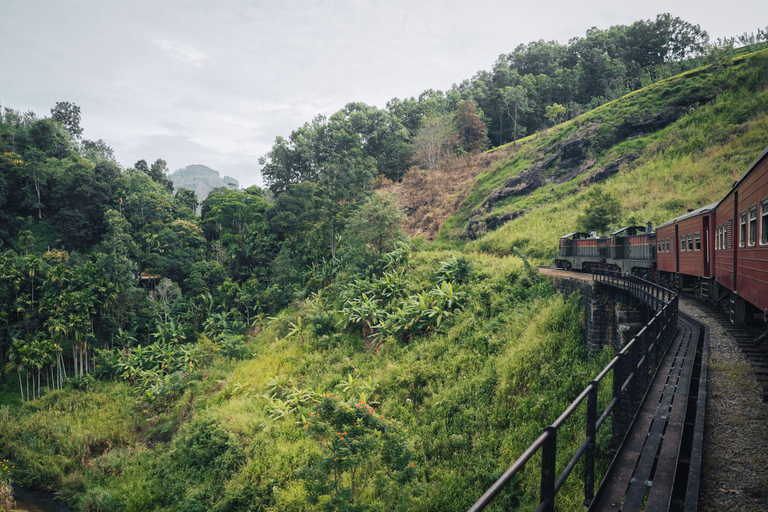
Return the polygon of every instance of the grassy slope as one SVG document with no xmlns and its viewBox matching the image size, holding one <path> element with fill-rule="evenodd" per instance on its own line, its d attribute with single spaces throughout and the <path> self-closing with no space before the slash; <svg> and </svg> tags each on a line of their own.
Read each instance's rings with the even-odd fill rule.
<svg viewBox="0 0 768 512">
<path fill-rule="evenodd" d="M 276 376 L 298 387 L 340 392 L 336 385 L 350 375 L 360 378 L 375 377 L 381 383 L 371 399 L 380 402 L 376 411 L 402 423 L 415 457 L 418 478 L 401 488 L 383 487 L 365 496 L 372 510 L 389 510 L 397 501 L 404 510 L 465 510 L 501 473 L 607 362 L 608 353 L 590 356 L 583 345 L 579 324 L 580 304 L 552 294 L 550 284 L 525 268 L 519 258 L 469 255 L 478 274 L 460 288 L 469 294 L 464 306 L 440 332 L 405 345 L 389 341 L 376 353 L 359 349 L 360 337 L 340 333 L 334 348 L 322 348 L 313 334 L 303 343 L 285 336 L 287 326 L 303 309 L 272 322 L 255 343 L 255 357 L 238 363 L 219 360 L 205 369 L 183 398 L 165 407 L 147 407 L 127 385 L 101 382 L 91 390 L 56 392 L 24 407 L 0 408 L 0 418 L 9 428 L 0 431 L 0 445 L 20 469 L 16 479 L 29 484 L 62 488 L 77 510 L 316 510 L 307 504 L 306 488 L 296 473 L 321 453 L 317 443 L 303 434 L 295 416 L 280 420 L 271 420 L 264 395 L 270 379 Z M 437 261 L 449 256 L 447 252 L 417 252 L 410 275 L 415 286 L 429 285 Z M 530 471 L 499 503 L 531 503 L 537 494 L 536 471 Z M 582 422 L 576 421 L 561 433 L 560 442 L 575 449 Z M 563 503 L 577 504 L 580 485 L 575 479 L 563 495 Z M 203 440 L 223 436 L 216 452 Z"/>
<path fill-rule="evenodd" d="M 488 194 L 557 147 L 575 133 L 588 133 L 591 159 L 599 166 L 631 153 L 640 157 L 606 182 L 605 187 L 622 200 L 625 213 L 622 224 L 653 222 L 660 223 L 687 211 L 718 200 L 768 143 L 768 91 L 768 50 L 736 58 L 733 66 L 719 73 L 711 68 L 701 68 L 666 80 L 610 103 L 541 134 L 530 137 L 518 143 L 519 148 L 509 159 L 503 160 L 478 177 L 469 196 L 457 214 L 447 220 L 438 239 L 446 240 L 462 232 L 470 215 Z M 576 229 L 575 219 L 584 190 L 577 179 L 558 185 L 546 184 L 527 196 L 510 198 L 495 205 L 492 215 L 523 209 L 530 210 L 527 214 L 471 243 L 466 247 L 508 255 L 513 244 L 540 262 L 547 262 L 555 255 L 557 236 Z M 655 133 L 611 144 L 613 134 L 622 124 L 647 118 L 676 104 L 716 93 L 712 101 L 691 109 L 680 119 Z"/>
</svg>

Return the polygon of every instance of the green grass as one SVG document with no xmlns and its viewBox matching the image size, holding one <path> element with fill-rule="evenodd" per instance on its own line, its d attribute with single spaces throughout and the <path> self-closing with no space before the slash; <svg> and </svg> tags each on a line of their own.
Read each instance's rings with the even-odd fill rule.
<svg viewBox="0 0 768 512">
<path fill-rule="evenodd" d="M 520 141 L 510 157 L 499 161 L 479 175 L 467 199 L 456 214 L 446 220 L 437 239 L 444 241 L 462 235 L 470 217 L 490 194 L 537 161 L 554 158 L 556 172 L 559 146 L 577 134 L 586 141 L 586 159 L 595 170 L 632 154 L 638 159 L 620 169 L 620 174 L 608 180 L 607 186 L 625 200 L 625 223 L 635 220 L 661 222 L 685 212 L 686 207 L 697 207 L 718 200 L 731 184 L 731 177 L 738 177 L 768 142 L 763 125 L 768 107 L 765 88 L 768 83 L 768 50 L 735 57 L 733 66 L 719 72 L 708 67 L 695 69 L 639 90 L 551 129 Z M 528 254 L 545 262 L 553 255 L 558 235 L 575 229 L 573 210 L 578 211 L 582 176 L 562 184 L 546 183 L 528 196 L 508 198 L 495 203 L 489 215 L 498 216 L 508 212 L 527 210 L 525 217 L 512 222 L 500 229 L 506 234 L 490 234 L 473 246 L 499 254 L 509 254 L 511 243 L 524 247 L 533 244 Z M 682 105 L 690 105 L 685 115 L 664 129 L 643 136 L 622 140 L 617 134 L 623 126 L 675 109 Z M 539 247 L 538 241 L 527 241 L 548 236 L 548 248 Z M 694 99 L 715 98 L 699 106 Z M 532 218 L 543 215 L 547 219 Z M 545 226 L 557 229 L 540 229 Z"/>
<path fill-rule="evenodd" d="M 691 110 L 676 122 L 646 137 L 623 142 L 607 152 L 619 154 L 634 150 L 640 157 L 602 185 L 622 202 L 623 216 L 617 226 L 644 223 L 650 221 L 657 225 L 693 209 L 715 202 L 724 196 L 734 181 L 739 178 L 768 143 L 768 52 L 764 51 L 738 59 L 735 65 L 721 76 L 723 91 L 711 102 Z M 495 214 L 527 207 L 527 214 L 464 246 L 468 250 L 477 250 L 498 255 L 511 254 L 511 247 L 516 247 L 539 263 L 550 263 L 556 251 L 558 236 L 577 229 L 576 216 L 581 211 L 583 198 L 588 188 L 577 188 L 577 180 L 557 186 L 554 193 L 548 184 L 529 196 L 498 205 Z M 690 72 L 696 77 L 704 75 L 700 69 Z M 590 115 L 598 115 L 600 110 L 612 106 L 608 103 Z M 450 220 L 455 224 L 463 219 L 458 215 Z M 650 91 L 663 87 L 663 83 L 652 86 Z M 632 96 L 643 97 L 643 91 L 639 91 Z M 687 88 L 681 84 L 675 86 L 675 90 Z M 670 84 L 677 84 L 678 79 L 670 79 Z M 654 96 L 664 96 L 659 89 Z"/>
<path fill-rule="evenodd" d="M 321 454 L 322 446 L 301 432 L 297 417 L 272 420 L 265 395 L 270 378 L 278 376 L 292 386 L 340 393 L 337 384 L 348 377 L 377 379 L 380 385 L 370 400 L 376 403 L 376 412 L 401 423 L 416 461 L 417 478 L 401 488 L 383 488 L 364 497 L 371 510 L 389 510 L 388 504 L 398 502 L 403 510 L 465 510 L 574 398 L 607 361 L 609 353 L 590 355 L 584 345 L 579 324 L 581 302 L 554 294 L 550 284 L 527 269 L 519 258 L 467 253 L 476 275 L 459 288 L 468 294 L 464 306 L 439 332 L 406 344 L 390 340 L 377 351 L 361 350 L 358 335 L 336 333 L 334 347 L 322 348 L 316 336 L 308 333 L 304 343 L 284 337 L 287 323 L 306 313 L 304 305 L 269 325 L 254 343 L 254 357 L 238 363 L 218 360 L 208 366 L 180 400 L 162 407 L 144 406 L 134 389 L 119 383 L 99 383 L 89 390 L 55 392 L 34 403 L 3 409 L 10 428 L 0 432 L 0 443 L 19 467 L 19 482 L 62 490 L 76 510 L 314 510 L 299 472 Z M 535 460 L 492 510 L 518 505 L 528 507 L 537 499 L 538 464 Z M 446 251 L 416 252 L 408 278 L 416 288 L 432 281 L 438 262 L 452 254 Z M 559 467 L 563 467 L 583 436 L 583 417 L 578 417 L 561 431 Z M 567 510 L 580 502 L 581 485 L 576 477 L 565 488 L 559 501 Z"/>
</svg>

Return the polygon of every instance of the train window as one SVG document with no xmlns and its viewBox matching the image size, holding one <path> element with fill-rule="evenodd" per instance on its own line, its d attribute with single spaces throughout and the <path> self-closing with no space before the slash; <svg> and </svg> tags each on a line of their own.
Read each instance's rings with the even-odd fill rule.
<svg viewBox="0 0 768 512">
<path fill-rule="evenodd" d="M 674 247 L 673 240 L 669 239 L 666 239 L 667 249 L 668 252 L 672 252 L 674 251 Z"/>
<path fill-rule="evenodd" d="M 740 217 L 740 227 L 739 244 L 740 248 L 745 246 L 746 238 L 746 222 L 747 217 L 746 212 L 741 212 Z"/>
<path fill-rule="evenodd" d="M 716 227 L 715 236 L 715 250 L 719 250 L 720 236 L 720 226 Z"/>
<path fill-rule="evenodd" d="M 761 205 L 761 239 L 760 241 L 761 245 L 768 245 L 768 199 L 764 199 Z"/>
<path fill-rule="evenodd" d="M 701 236 L 700 232 L 696 232 L 695 234 L 694 232 L 694 250 L 699 251 L 701 250 Z"/>
<path fill-rule="evenodd" d="M 753 246 L 756 244 L 757 234 L 757 206 L 753 205 L 749 211 L 749 236 L 748 245 Z"/>
<path fill-rule="evenodd" d="M 685 235 L 682 235 L 680 238 L 680 249 L 681 251 L 685 251 L 686 249 L 686 239 Z"/>
<path fill-rule="evenodd" d="M 687 249 L 689 251 L 693 251 L 693 238 L 691 234 L 688 234 L 687 237 L 688 244 Z"/>
</svg>

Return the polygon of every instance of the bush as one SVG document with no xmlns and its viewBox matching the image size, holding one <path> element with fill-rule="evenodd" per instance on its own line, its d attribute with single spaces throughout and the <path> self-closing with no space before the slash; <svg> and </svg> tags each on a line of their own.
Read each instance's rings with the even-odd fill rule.
<svg viewBox="0 0 768 512">
<path fill-rule="evenodd" d="M 332 335 L 335 331 L 335 321 L 333 313 L 322 310 L 315 310 L 309 317 L 310 327 L 313 334 L 318 338 Z"/>
<path fill-rule="evenodd" d="M 306 434 L 313 437 L 323 450 L 323 455 L 299 473 L 307 483 L 309 502 L 313 504 L 321 503 L 324 510 L 365 511 L 364 501 L 385 494 L 392 494 L 392 490 L 399 489 L 414 478 L 416 473 L 414 459 L 400 424 L 375 411 L 373 407 L 364 401 L 344 401 L 329 392 L 319 400 L 302 427 Z"/>
<path fill-rule="evenodd" d="M 438 284 L 448 281 L 456 283 L 466 283 L 472 275 L 473 269 L 470 261 L 465 256 L 456 257 L 452 255 L 449 258 L 440 262 L 440 266 L 435 274 Z"/>
</svg>

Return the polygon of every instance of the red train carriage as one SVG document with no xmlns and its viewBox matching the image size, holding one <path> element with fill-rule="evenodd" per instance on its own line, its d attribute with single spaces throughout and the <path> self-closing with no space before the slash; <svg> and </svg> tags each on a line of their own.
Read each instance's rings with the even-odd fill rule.
<svg viewBox="0 0 768 512">
<path fill-rule="evenodd" d="M 768 316 L 768 147 L 753 163 L 747 171 L 733 186 L 726 196 L 717 204 L 714 236 L 715 258 L 715 275 L 719 287 L 734 292 L 731 301 L 732 322 L 741 323 L 753 307 Z"/>
<path fill-rule="evenodd" d="M 690 212 L 664 223 L 656 229 L 658 278 L 661 283 L 678 288 L 693 290 L 709 298 L 713 292 L 712 282 L 713 264 L 712 251 L 714 236 L 712 229 L 714 222 L 714 213 L 717 202 Z"/>
</svg>

